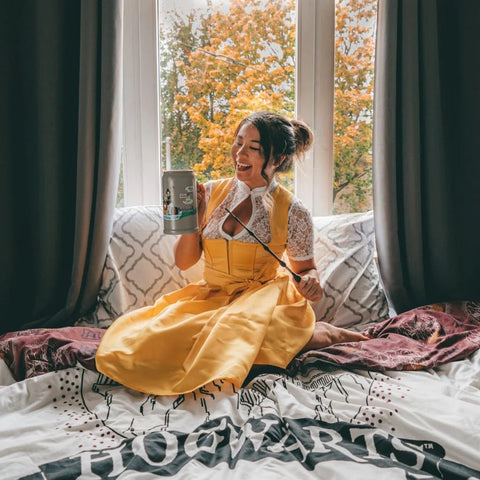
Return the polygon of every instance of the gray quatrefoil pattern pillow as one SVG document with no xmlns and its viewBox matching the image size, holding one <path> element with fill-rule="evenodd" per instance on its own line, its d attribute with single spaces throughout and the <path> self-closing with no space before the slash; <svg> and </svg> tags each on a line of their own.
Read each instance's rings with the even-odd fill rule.
<svg viewBox="0 0 480 480">
<path fill-rule="evenodd" d="M 388 318 L 391 314 L 378 271 L 375 257 L 374 222 L 373 211 L 359 213 L 336 215 L 314 218 L 315 232 L 315 259 L 324 291 L 324 296 L 320 301 L 312 304 L 318 321 L 325 321 L 341 327 L 357 330 L 361 330 L 367 325 Z"/>
<path fill-rule="evenodd" d="M 179 270 L 174 264 L 173 249 L 175 235 L 164 235 L 161 206 L 137 206 L 117 209 L 115 213 L 111 238 L 103 272 L 102 281 L 95 308 L 92 312 L 79 320 L 77 324 L 106 328 L 119 316 L 134 309 L 153 304 L 161 295 L 182 287 L 188 283 L 202 279 L 203 259 L 186 271 Z M 361 329 L 366 325 L 387 318 L 389 314 L 387 301 L 381 284 L 375 261 L 373 212 L 314 217 L 315 235 L 315 258 L 325 296 L 318 302 L 312 304 L 317 320 L 329 322 L 346 328 Z"/>
<path fill-rule="evenodd" d="M 95 310 L 77 322 L 77 324 L 87 324 L 103 328 L 108 326 L 122 314 L 141 307 L 153 304 L 161 295 L 180 288 L 193 281 L 200 280 L 203 269 L 203 261 L 183 272 L 174 265 L 173 246 L 176 236 L 164 234 L 162 211 L 160 206 L 136 206 L 116 209 L 114 217 L 112 233 L 104 268 L 101 285 Z"/>
</svg>

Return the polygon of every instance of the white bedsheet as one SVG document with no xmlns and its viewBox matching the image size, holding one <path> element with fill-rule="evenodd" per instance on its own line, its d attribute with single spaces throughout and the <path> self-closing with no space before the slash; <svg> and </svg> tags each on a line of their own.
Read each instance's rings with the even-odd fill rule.
<svg viewBox="0 0 480 480">
<path fill-rule="evenodd" d="M 313 362 L 304 376 L 295 378 L 274 374 L 259 375 L 247 387 L 237 391 L 228 383 L 214 383 L 190 394 L 170 397 L 155 397 L 139 393 L 111 383 L 103 376 L 79 367 L 46 374 L 19 382 L 14 381 L 4 362 L 0 362 L 0 479 L 136 479 L 165 477 L 174 478 L 296 478 L 360 479 L 453 478 L 480 478 L 480 351 L 470 358 L 429 371 L 380 373 L 363 371 L 349 371 Z"/>
</svg>

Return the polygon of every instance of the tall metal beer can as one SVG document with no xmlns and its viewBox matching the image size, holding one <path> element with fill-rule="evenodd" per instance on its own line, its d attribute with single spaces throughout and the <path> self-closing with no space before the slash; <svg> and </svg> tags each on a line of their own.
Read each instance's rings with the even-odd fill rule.
<svg viewBox="0 0 480 480">
<path fill-rule="evenodd" d="M 162 181 L 163 215 L 164 234 L 180 234 L 197 232 L 199 229 L 198 225 L 197 210 L 196 180 L 192 170 L 168 170 L 163 172 Z"/>
</svg>

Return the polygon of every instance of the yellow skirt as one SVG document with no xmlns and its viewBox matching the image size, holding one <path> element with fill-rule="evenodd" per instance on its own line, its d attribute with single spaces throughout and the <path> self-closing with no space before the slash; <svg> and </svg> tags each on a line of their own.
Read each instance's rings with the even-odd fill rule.
<svg viewBox="0 0 480 480">
<path fill-rule="evenodd" d="M 309 340 L 314 329 L 314 313 L 307 301 L 298 293 L 288 276 L 281 275 L 264 283 L 251 281 L 248 287 L 240 293 L 234 289 L 229 291 L 207 285 L 205 281 L 195 283 L 162 297 L 153 305 L 126 314 L 115 321 L 105 333 L 96 355 L 96 365 L 98 370 L 110 378 L 130 388 L 150 394 L 163 395 L 172 395 L 190 392 L 212 381 L 221 379 L 232 382 L 236 387 L 240 387 L 254 364 L 276 366 L 284 368 Z"/>
</svg>

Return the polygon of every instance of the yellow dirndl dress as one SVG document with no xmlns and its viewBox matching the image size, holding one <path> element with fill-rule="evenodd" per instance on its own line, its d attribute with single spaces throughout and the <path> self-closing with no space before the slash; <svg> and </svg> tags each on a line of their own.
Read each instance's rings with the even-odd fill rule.
<svg viewBox="0 0 480 480">
<path fill-rule="evenodd" d="M 190 392 L 212 381 L 221 379 L 232 382 L 236 387 L 240 387 L 253 365 L 271 365 L 285 368 L 291 360 L 310 339 L 314 328 L 314 312 L 305 298 L 299 294 L 287 274 L 278 272 L 278 262 L 259 245 L 232 240 L 203 238 L 202 242 L 205 260 L 204 279 L 161 297 L 155 304 L 128 313 L 117 319 L 105 332 L 96 354 L 96 366 L 99 372 L 132 389 L 155 395 L 172 395 Z M 271 222 L 271 241 L 268 246 L 281 257 L 286 246 L 290 192 L 278 185 L 273 194 L 274 207 Z M 215 183 L 207 209 L 207 218 L 225 197 L 231 184 L 229 180 Z"/>
</svg>

